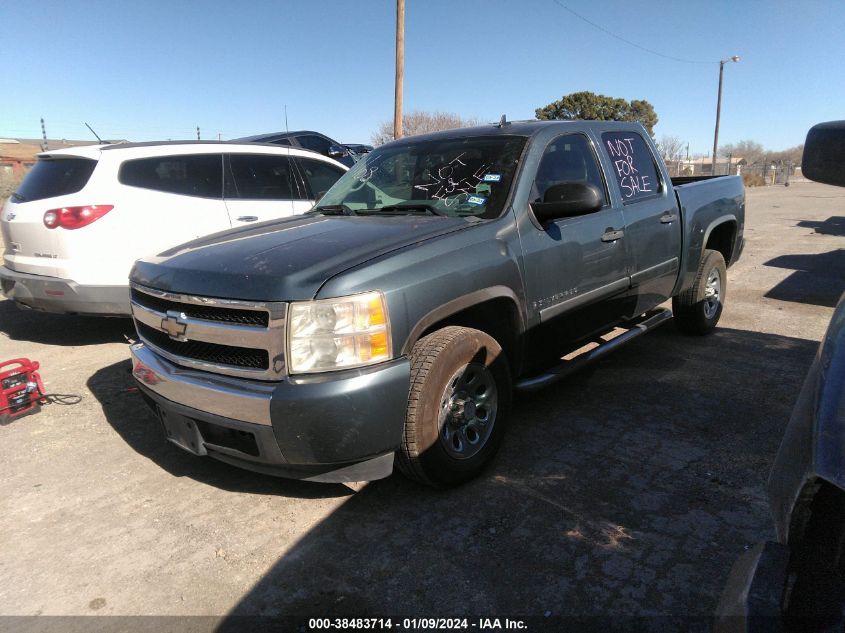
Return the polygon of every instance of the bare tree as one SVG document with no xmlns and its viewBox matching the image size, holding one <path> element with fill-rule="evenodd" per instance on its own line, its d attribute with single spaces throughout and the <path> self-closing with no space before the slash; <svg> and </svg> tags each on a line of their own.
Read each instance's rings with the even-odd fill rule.
<svg viewBox="0 0 845 633">
<path fill-rule="evenodd" d="M 800 165 L 802 160 L 804 145 L 802 144 L 781 151 L 773 152 L 768 152 L 767 159 L 774 161 L 779 161 L 790 162 L 794 165 Z"/>
<path fill-rule="evenodd" d="M 663 135 L 656 143 L 658 150 L 665 161 L 670 161 L 678 158 L 682 153 L 682 151 L 686 144 L 683 140 L 676 136 Z"/>
<path fill-rule="evenodd" d="M 743 140 L 735 144 L 730 144 L 724 145 L 719 148 L 719 155 L 725 157 L 731 156 L 734 158 L 743 158 L 748 165 L 758 163 L 767 158 L 767 152 L 764 147 L 760 144 L 750 140 Z"/>
<path fill-rule="evenodd" d="M 437 131 L 477 125 L 481 122 L 475 117 L 462 117 L 456 114 L 444 112 L 429 112 L 416 111 L 405 113 L 402 118 L 403 137 L 407 137 Z M 394 128 L 393 120 L 380 122 L 377 129 L 371 136 L 372 143 L 376 146 L 394 140 L 393 132 Z"/>
</svg>

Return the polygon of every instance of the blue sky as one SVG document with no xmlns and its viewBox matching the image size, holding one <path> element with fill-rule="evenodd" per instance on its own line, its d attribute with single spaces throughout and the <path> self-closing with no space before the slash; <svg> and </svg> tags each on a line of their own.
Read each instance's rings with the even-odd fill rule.
<svg viewBox="0 0 845 633">
<path fill-rule="evenodd" d="M 283 130 L 286 103 L 290 129 L 316 129 L 345 142 L 367 142 L 380 121 L 393 117 L 395 4 L 394 0 L 186 1 L 181 0 L 4 2 L 0 6 L 5 43 L 0 136 L 38 137 L 42 115 L 50 137 L 89 138 L 85 120 L 103 137 L 142 140 L 193 137 L 198 124 L 205 139 Z M 405 110 L 441 110 L 492 121 L 505 112 L 510 119 L 533 118 L 535 109 L 572 92 L 586 90 L 627 99 L 646 99 L 654 105 L 660 120 L 654 134 L 678 136 L 689 143 L 691 153 L 706 153 L 712 145 L 719 63 L 687 64 L 652 55 L 613 38 L 582 21 L 551 0 L 407 0 Z M 624 38 L 672 57 L 708 61 L 740 55 L 742 62 L 726 66 L 720 144 L 749 138 L 775 150 L 798 145 L 815 122 L 845 118 L 845 2 L 761 1 L 656 2 L 559 0 L 562 4 Z"/>
</svg>

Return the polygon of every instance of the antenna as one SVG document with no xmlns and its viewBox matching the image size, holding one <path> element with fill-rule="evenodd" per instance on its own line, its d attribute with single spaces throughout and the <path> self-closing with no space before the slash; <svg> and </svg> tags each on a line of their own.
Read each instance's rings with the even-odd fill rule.
<svg viewBox="0 0 845 633">
<path fill-rule="evenodd" d="M 285 130 L 287 134 L 289 132 L 288 125 L 287 109 L 287 105 L 285 103 L 284 107 L 285 123 Z"/>
<path fill-rule="evenodd" d="M 101 144 L 103 143 L 102 139 L 101 139 L 90 125 L 86 122 L 84 123 Z"/>
</svg>

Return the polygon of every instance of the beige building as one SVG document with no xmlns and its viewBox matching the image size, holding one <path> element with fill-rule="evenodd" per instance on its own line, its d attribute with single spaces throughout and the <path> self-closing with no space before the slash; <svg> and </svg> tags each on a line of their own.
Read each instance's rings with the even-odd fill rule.
<svg viewBox="0 0 845 633">
<path fill-rule="evenodd" d="M 681 175 L 696 176 L 714 175 L 712 158 L 706 157 L 688 160 L 677 161 L 680 168 Z M 740 175 L 743 169 L 747 164 L 745 159 L 741 157 L 719 157 L 716 161 L 715 175 Z M 674 164 L 670 168 L 674 174 L 676 169 Z"/>
</svg>

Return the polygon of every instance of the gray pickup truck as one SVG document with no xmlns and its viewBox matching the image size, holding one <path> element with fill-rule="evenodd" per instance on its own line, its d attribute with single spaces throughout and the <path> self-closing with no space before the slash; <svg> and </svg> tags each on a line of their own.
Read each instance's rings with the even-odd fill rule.
<svg viewBox="0 0 845 633">
<path fill-rule="evenodd" d="M 737 261 L 743 248 L 744 190 L 740 177 L 671 179 L 648 134 L 637 124 L 612 122 L 505 122 L 499 124 L 437 133 L 394 141 L 364 156 L 303 216 L 219 233 L 136 262 L 130 277 L 132 308 L 140 342 L 132 347 L 133 374 L 170 440 L 188 451 L 266 473 L 316 481 L 364 481 L 389 476 L 395 462 L 408 476 L 433 486 L 452 486 L 473 477 L 491 460 L 503 438 L 513 389 L 536 390 L 563 378 L 576 368 L 673 317 L 683 331 L 704 335 L 717 325 L 725 299 L 726 267 Z M 671 298 L 672 310 L 659 307 Z"/>
</svg>

